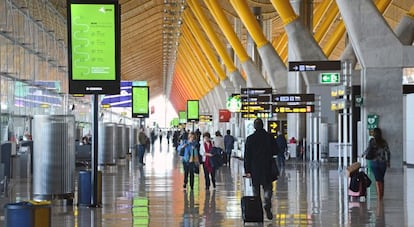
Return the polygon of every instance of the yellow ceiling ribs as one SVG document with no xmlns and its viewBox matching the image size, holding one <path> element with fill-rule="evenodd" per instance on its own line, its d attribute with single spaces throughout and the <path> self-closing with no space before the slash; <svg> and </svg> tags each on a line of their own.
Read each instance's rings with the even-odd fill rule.
<svg viewBox="0 0 414 227">
<path fill-rule="evenodd" d="M 191 16 L 185 13 L 184 15 L 184 19 L 189 28 L 192 32 L 191 34 L 194 36 L 193 42 L 198 41 L 198 43 L 203 51 L 205 55 L 216 72 L 219 76 L 221 80 L 225 80 L 226 76 L 212 49 L 207 42 L 200 29 L 195 23 L 195 22 Z M 215 78 L 217 77 L 212 77 L 214 84 L 216 85 L 220 82 Z"/>
<path fill-rule="evenodd" d="M 196 66 L 194 65 L 191 67 L 187 65 L 192 64 L 194 64 L 190 58 L 193 58 L 191 57 L 187 57 L 186 61 L 185 59 L 185 64 L 180 64 L 176 67 L 181 76 L 181 80 L 184 84 L 186 89 L 190 92 L 190 96 L 193 98 L 202 96 L 202 91 L 199 89 L 200 85 L 193 80 L 193 79 L 198 73 L 199 75 L 198 70 Z"/>
<path fill-rule="evenodd" d="M 332 23 L 335 19 L 339 13 L 339 9 L 336 4 L 337 3 L 334 3 L 330 5 L 328 10 L 326 12 L 326 16 L 325 14 L 324 19 L 320 24 L 320 25 L 314 34 L 315 41 L 319 43 L 322 39 L 324 35 L 326 35 L 327 32 Z"/>
<path fill-rule="evenodd" d="M 177 81 L 177 79 L 178 81 L 178 76 L 176 72 L 174 76 L 177 77 L 173 81 L 173 85 L 174 85 L 172 90 L 170 91 L 175 95 L 171 95 L 170 97 L 174 97 L 176 99 L 180 98 L 183 99 L 187 97 L 188 97 L 187 91 L 184 91 L 184 90 L 181 83 Z"/>
<path fill-rule="evenodd" d="M 328 40 L 323 50 L 326 56 L 330 56 L 333 51 L 338 44 L 340 40 L 343 36 L 346 30 L 343 21 L 340 21 L 334 31 L 332 35 Z M 376 0 L 376 5 L 380 13 L 383 14 L 387 7 L 391 4 L 391 0 Z"/>
<path fill-rule="evenodd" d="M 241 63 L 243 63 L 250 59 L 247 53 L 242 44 L 238 38 L 230 23 L 228 21 L 223 11 L 220 6 L 216 0 L 205 0 L 205 2 L 211 13 L 217 22 L 219 26 L 223 32 L 225 36 L 233 48 Z M 193 2 L 195 0 L 189 0 L 189 2 Z"/>
<path fill-rule="evenodd" d="M 184 69 L 186 69 L 188 73 L 185 75 L 187 79 L 191 82 L 191 85 L 195 87 L 197 96 L 198 98 L 204 96 L 204 94 L 208 92 L 208 88 L 201 82 L 200 78 L 206 77 L 205 76 L 205 74 L 212 70 L 209 67 L 205 68 L 205 65 L 201 62 L 199 61 L 206 61 L 202 56 L 200 57 L 196 56 L 194 51 L 192 52 L 191 53 L 191 48 L 189 46 L 185 46 L 186 51 L 187 53 L 186 58 L 187 56 L 186 61 L 191 60 L 184 65 L 182 65 Z M 196 49 L 196 47 L 193 48 Z"/>
<path fill-rule="evenodd" d="M 224 46 L 216 34 L 213 28 L 207 19 L 201 8 L 200 4 L 196 1 L 189 0 L 188 2 L 193 13 L 197 19 L 199 23 L 207 35 L 207 36 L 215 48 L 218 54 L 221 58 L 226 67 L 230 74 L 231 73 L 232 73 L 237 70 L 237 69 L 227 52 Z M 194 19 L 188 13 L 187 18 L 190 18 L 190 22 L 188 23 L 192 23 L 194 27 L 198 28 L 195 23 Z M 221 80 L 227 79 L 226 78 L 219 75 Z M 225 73 L 224 76 L 226 76 Z"/>
<path fill-rule="evenodd" d="M 183 49 L 179 55 L 179 59 L 177 62 L 176 66 L 176 70 L 179 72 L 181 80 L 185 85 L 192 96 L 200 96 L 201 92 L 199 88 L 198 90 L 197 84 L 194 83 L 191 78 L 197 76 L 198 72 L 198 68 L 197 64 L 199 63 L 194 62 L 194 57 L 184 53 L 187 52 Z M 184 46 L 183 41 L 180 46 L 184 49 Z M 193 66 L 188 66 L 191 65 Z"/>
<path fill-rule="evenodd" d="M 171 95 L 169 96 L 172 97 L 179 97 L 183 98 L 188 97 L 188 90 L 184 90 L 182 87 L 183 85 L 181 80 L 180 82 L 180 76 L 178 72 L 176 71 L 175 70 L 173 81 L 173 85 L 171 91 L 171 93 L 175 95 Z"/>
<path fill-rule="evenodd" d="M 315 28 L 319 26 L 319 24 L 322 20 L 323 16 L 327 11 L 329 6 L 336 3 L 334 2 L 336 1 L 329 0 L 325 0 L 317 6 L 313 14 L 313 28 Z"/>
<path fill-rule="evenodd" d="M 186 69 L 183 68 L 182 63 L 178 64 L 176 64 L 176 70 L 178 78 L 177 77 L 179 84 L 182 84 L 186 91 L 188 96 L 195 96 L 196 94 L 196 92 L 193 85 L 190 82 L 186 74 L 189 74 Z"/>
<path fill-rule="evenodd" d="M 409 16 L 414 18 L 414 5 L 408 13 L 406 14 L 409 15 Z"/>
<path fill-rule="evenodd" d="M 214 86 L 215 85 L 217 84 L 217 80 L 214 75 L 214 73 L 211 68 L 201 50 L 199 45 L 197 45 L 195 40 L 194 38 L 189 31 L 187 26 L 185 26 L 184 29 L 187 34 L 188 35 L 184 36 L 186 42 L 184 42 L 184 46 L 187 51 L 187 54 L 194 57 L 193 62 L 198 61 L 199 64 L 197 64 L 199 71 L 197 71 L 198 75 L 194 76 L 203 80 L 204 84 L 208 86 L 212 82 L 208 83 L 206 77 L 210 77 L 210 80 L 215 80 Z M 208 89 L 203 86 L 202 85 L 202 89 L 208 91 Z M 187 66 L 191 67 L 191 64 Z M 209 88 L 211 88 L 210 85 Z"/>
<path fill-rule="evenodd" d="M 186 50 L 198 60 L 202 69 L 199 73 L 202 73 L 202 75 L 197 75 L 197 77 L 201 78 L 203 83 L 203 84 L 207 85 L 209 89 L 216 85 L 218 83 L 218 79 L 214 76 L 214 74 L 211 69 L 210 66 L 201 51 L 199 45 L 197 45 L 194 37 L 190 34 L 187 26 L 184 26 L 184 29 L 187 34 L 185 37 L 186 41 L 185 46 Z"/>
<path fill-rule="evenodd" d="M 263 33 L 262 29 L 259 24 L 255 19 L 255 17 L 251 11 L 246 1 L 242 0 L 230 0 L 230 3 L 240 16 L 240 18 L 245 25 L 246 28 L 251 36 L 255 42 L 257 46 L 257 48 L 261 48 L 262 47 L 268 43 L 268 41 Z"/>
</svg>

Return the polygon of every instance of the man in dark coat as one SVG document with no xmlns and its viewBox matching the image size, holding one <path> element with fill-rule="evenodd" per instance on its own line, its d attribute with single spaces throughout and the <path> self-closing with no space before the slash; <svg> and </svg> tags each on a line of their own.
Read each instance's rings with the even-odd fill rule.
<svg viewBox="0 0 414 227">
<path fill-rule="evenodd" d="M 258 117 L 254 122 L 255 132 L 251 135 L 247 137 L 245 145 L 244 162 L 244 168 L 246 176 L 252 178 L 253 190 L 254 195 L 260 196 L 260 185 L 262 185 L 264 193 L 264 207 L 266 214 L 267 218 L 271 220 L 273 216 L 271 209 L 272 187 L 272 183 L 274 179 L 272 179 L 271 170 L 272 162 L 276 162 L 273 157 L 279 153 L 279 149 L 273 136 L 269 133 L 263 129 L 263 121 Z"/>
</svg>

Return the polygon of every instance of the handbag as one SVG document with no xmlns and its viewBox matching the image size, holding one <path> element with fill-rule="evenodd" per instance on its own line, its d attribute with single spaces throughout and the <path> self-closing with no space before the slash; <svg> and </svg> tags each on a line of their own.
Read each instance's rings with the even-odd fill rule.
<svg viewBox="0 0 414 227">
<path fill-rule="evenodd" d="M 272 159 L 271 168 L 271 178 L 272 182 L 277 180 L 278 178 L 280 173 L 278 167 L 276 163 L 276 161 L 273 157 Z"/>
<path fill-rule="evenodd" d="M 192 169 L 193 167 L 193 171 L 195 174 L 199 174 L 199 164 L 200 166 L 198 152 L 196 152 L 197 150 L 193 148 L 192 151 L 190 158 L 190 164 Z"/>
</svg>

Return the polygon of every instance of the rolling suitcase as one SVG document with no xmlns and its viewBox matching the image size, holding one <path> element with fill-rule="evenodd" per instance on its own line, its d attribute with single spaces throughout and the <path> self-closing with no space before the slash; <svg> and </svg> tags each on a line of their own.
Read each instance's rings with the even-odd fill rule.
<svg viewBox="0 0 414 227">
<path fill-rule="evenodd" d="M 263 210 L 261 198 L 258 196 L 254 196 L 253 193 L 253 188 L 251 178 L 244 177 L 244 182 L 245 186 L 244 195 L 241 199 L 241 203 L 242 217 L 244 222 L 263 222 Z"/>
</svg>

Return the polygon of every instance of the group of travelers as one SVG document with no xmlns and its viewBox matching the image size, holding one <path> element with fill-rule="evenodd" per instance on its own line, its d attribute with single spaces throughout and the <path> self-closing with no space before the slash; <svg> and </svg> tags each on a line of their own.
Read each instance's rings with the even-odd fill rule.
<svg viewBox="0 0 414 227">
<path fill-rule="evenodd" d="M 194 187 L 194 175 L 199 173 L 201 165 L 203 170 L 205 181 L 205 190 L 210 190 L 210 187 L 216 188 L 216 172 L 218 167 L 222 165 L 226 165 L 230 166 L 232 153 L 236 139 L 231 135 L 231 131 L 227 130 L 224 139 L 219 130 L 215 132 L 215 137 L 212 139 L 209 132 L 201 133 L 198 129 L 193 132 L 182 129 L 181 133 L 177 131 L 172 132 L 173 144 L 179 154 L 180 154 L 184 171 L 184 178 L 183 187 L 186 191 L 188 184 L 192 191 Z M 254 122 L 254 126 L 255 132 L 246 138 L 244 156 L 244 167 L 245 177 L 251 178 L 253 187 L 253 194 L 260 197 L 261 187 L 264 194 L 264 208 L 267 218 L 272 220 L 273 214 L 271 209 L 272 189 L 272 182 L 276 180 L 271 170 L 275 161 L 277 165 L 282 171 L 285 167 L 285 156 L 288 151 L 288 143 L 293 144 L 297 144 L 296 138 L 292 137 L 288 142 L 282 133 L 278 133 L 277 139 L 263 128 L 263 123 L 262 119 L 258 118 Z M 382 200 L 384 193 L 384 178 L 385 172 L 390 162 L 390 154 L 387 142 L 385 141 L 379 128 L 373 130 L 373 136 L 364 155 L 371 149 L 379 150 L 380 151 L 370 163 L 372 169 L 375 177 L 377 190 L 378 199 Z M 144 145 L 148 140 L 142 128 L 139 137 L 139 147 L 138 152 L 139 162 L 143 164 L 143 154 L 145 150 Z M 296 151 L 298 159 L 304 159 L 304 149 L 303 144 L 299 144 Z M 218 163 L 218 158 L 220 158 L 221 164 Z M 168 133 L 167 138 L 172 135 Z"/>
<path fill-rule="evenodd" d="M 197 174 L 201 165 L 204 173 L 206 190 L 209 190 L 211 185 L 215 190 L 216 186 L 216 170 L 223 164 L 230 166 L 231 158 L 231 154 L 234 147 L 235 138 L 230 134 L 230 130 L 227 130 L 227 134 L 224 139 L 219 130 L 216 132 L 213 140 L 209 131 L 202 134 L 198 129 L 194 132 L 184 131 L 181 136 L 181 143 L 177 146 L 177 150 L 182 157 L 182 161 L 184 170 L 184 181 L 183 188 L 186 189 L 188 182 L 192 190 L 194 186 L 194 174 Z"/>
</svg>

